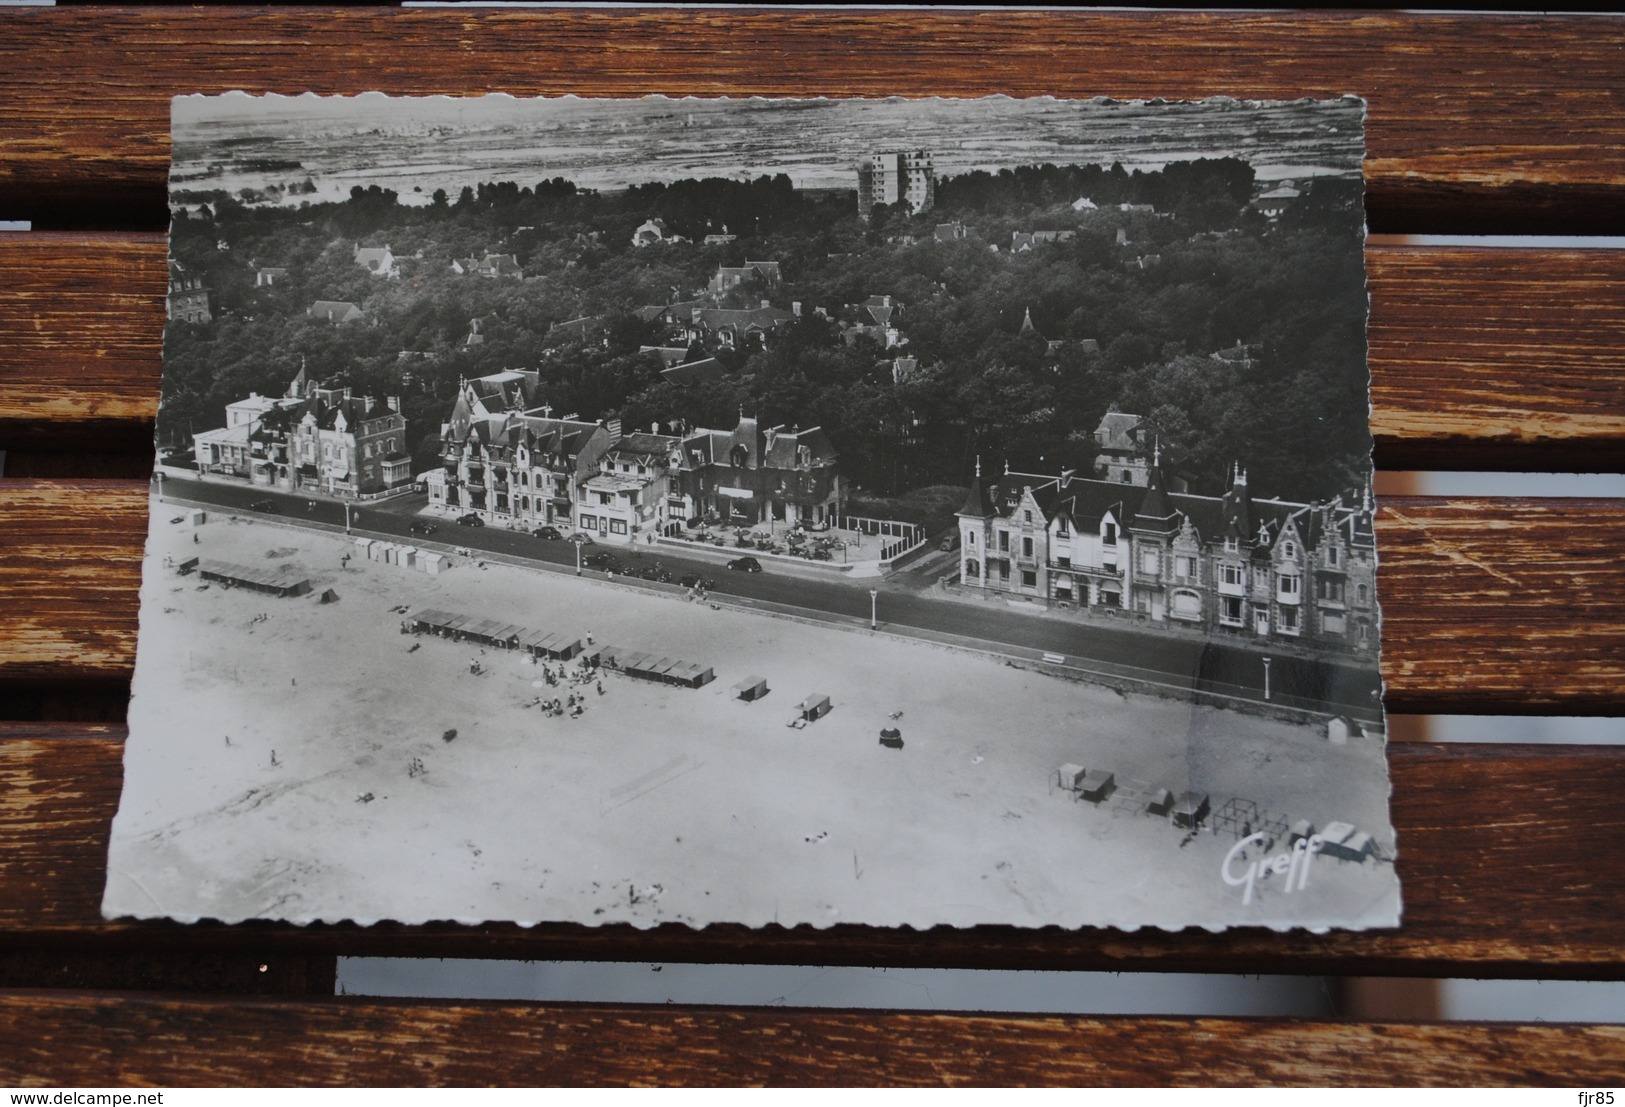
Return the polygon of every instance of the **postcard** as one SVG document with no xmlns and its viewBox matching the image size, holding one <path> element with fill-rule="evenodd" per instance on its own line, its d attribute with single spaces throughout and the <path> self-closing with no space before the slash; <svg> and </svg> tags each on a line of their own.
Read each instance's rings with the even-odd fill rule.
<svg viewBox="0 0 1625 1107">
<path fill-rule="evenodd" d="M 1365 928 L 1397 925 L 1400 906 L 1385 750 L 1365 329 L 1362 101 L 1197 101 L 230 96 L 174 100 L 168 324 L 128 744 L 103 908 L 109 918 L 587 924 Z"/>
</svg>

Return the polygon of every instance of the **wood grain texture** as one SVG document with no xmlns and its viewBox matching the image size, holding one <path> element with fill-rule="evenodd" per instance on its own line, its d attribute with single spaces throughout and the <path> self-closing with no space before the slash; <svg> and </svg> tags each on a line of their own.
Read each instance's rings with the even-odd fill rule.
<svg viewBox="0 0 1625 1107">
<path fill-rule="evenodd" d="M 0 53 L 0 206 L 60 225 L 163 225 L 162 196 L 168 161 L 168 98 L 175 93 L 228 91 L 565 94 L 589 95 L 1035 95 L 1194 98 L 1216 95 L 1278 99 L 1362 94 L 1369 102 L 1367 173 L 1375 228 L 1405 230 L 1619 229 L 1625 176 L 1625 123 L 1618 83 L 1625 27 L 1610 18 L 1378 13 L 806 11 L 693 10 L 201 10 L 65 9 L 8 11 Z"/>
<path fill-rule="evenodd" d="M 1369 333 L 1374 432 L 1384 468 L 1539 468 L 1550 466 L 1602 471 L 1625 466 L 1625 250 L 1468 249 L 1373 246 L 1366 252 L 1372 303 Z M 41 234 L 0 236 L 0 437 L 18 454 L 7 465 L 13 475 L 112 475 L 106 467 L 62 472 L 45 458 L 56 453 L 65 464 L 121 446 L 138 467 L 148 464 L 161 368 L 166 241 L 162 235 Z"/>
<path fill-rule="evenodd" d="M 239 952 L 257 956 L 369 955 L 991 968 L 1334 973 L 1625 979 L 1625 804 L 1625 748 L 1391 745 L 1392 820 L 1397 832 L 1406 913 L 1400 930 L 1315 934 L 1239 929 L 1221 933 L 1001 927 L 910 929 L 712 926 L 700 931 L 674 923 L 648 929 L 550 924 L 527 929 L 507 924 L 400 926 L 183 925 L 100 918 L 108 835 L 121 784 L 123 729 L 83 724 L 0 724 L 0 943 L 9 948 Z"/>
<path fill-rule="evenodd" d="M 1384 499 L 1378 527 L 1383 609 L 1383 671 L 1390 710 L 1401 712 L 1614 713 L 1625 700 L 1625 562 L 1617 554 L 1625 542 L 1625 507 L 1615 500 Z M 134 662 L 140 563 L 147 509 L 145 484 L 130 482 L 6 480 L 0 514 L 0 685 L 24 686 L 61 681 L 128 681 Z"/>
<path fill-rule="evenodd" d="M 0 993 L 0 1034 L 14 1044 L 0 1060 L 0 1080 L 16 1086 L 460 1086 L 715 1086 L 1004 1086 L 1365 1086 L 1608 1085 L 1625 1066 L 1625 1027 L 1503 1024 L 1355 1024 L 1334 1021 L 969 1015 L 931 1013 L 358 1001 L 223 1000 Z"/>
</svg>

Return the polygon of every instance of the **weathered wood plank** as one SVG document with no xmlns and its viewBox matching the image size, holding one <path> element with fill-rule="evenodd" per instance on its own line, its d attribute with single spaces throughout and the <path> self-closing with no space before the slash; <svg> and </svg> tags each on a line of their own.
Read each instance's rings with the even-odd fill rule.
<svg viewBox="0 0 1625 1107">
<path fill-rule="evenodd" d="M 1625 465 L 1625 250 L 1452 249 L 1373 246 L 1367 250 L 1372 302 L 1370 333 L 1374 430 L 1382 465 L 1399 468 L 1564 467 L 1601 471 Z M 16 475 L 112 475 L 106 470 L 51 468 L 42 453 L 67 454 L 71 464 L 87 450 L 125 449 L 136 466 L 147 464 L 161 363 L 166 245 L 162 235 L 0 235 L 0 435 L 15 452 L 9 470 Z"/>
<path fill-rule="evenodd" d="M 1625 698 L 1625 563 L 1616 554 L 1625 542 L 1625 507 L 1614 500 L 1386 499 L 1379 521 L 1384 648 L 1383 669 L 1390 709 L 1410 713 L 1462 711 L 1612 714 Z M 7 480 L 0 513 L 0 684 L 128 681 L 133 667 L 141 548 L 145 537 L 146 486 L 131 482 Z"/>
<path fill-rule="evenodd" d="M 1625 184 L 1625 122 L 1617 108 L 1618 74 L 1625 27 L 1608 18 L 1377 13 L 784 11 L 686 10 L 439 11 L 194 9 L 14 10 L 0 49 L 0 206 L 62 226 L 162 224 L 162 193 L 168 162 L 168 98 L 175 93 L 230 91 L 565 94 L 589 95 L 957 95 L 1294 98 L 1358 94 L 1369 98 L 1369 176 L 1374 227 L 1403 230 L 1490 230 L 1622 223 L 1618 199 Z"/>
<path fill-rule="evenodd" d="M 11 1045 L 0 1061 L 0 1080 L 16 1086 L 258 1086 L 270 1084 L 365 1086 L 714 1085 L 1035 1085 L 1076 1086 L 1607 1085 L 1625 1068 L 1625 1027 L 1548 1024 L 1435 1024 L 1133 1017 L 1019 1016 L 635 1006 L 264 1000 L 246 1002 L 15 992 L 0 995 L 0 1030 Z"/>
<path fill-rule="evenodd" d="M 1389 749 L 1406 916 L 1400 930 L 1319 935 L 1239 929 L 1222 934 L 1009 928 L 891 930 L 842 925 L 826 929 L 718 926 L 697 930 L 673 923 L 645 931 L 623 926 L 380 926 L 181 925 L 100 919 L 109 829 L 121 783 L 123 728 L 60 724 L 0 724 L 0 941 L 11 948 L 245 951 L 257 956 L 334 954 L 1054 969 L 1140 970 L 1625 978 L 1625 809 L 1616 800 L 1625 784 L 1625 750 L 1607 747 L 1559 747 L 1394 745 Z"/>
</svg>

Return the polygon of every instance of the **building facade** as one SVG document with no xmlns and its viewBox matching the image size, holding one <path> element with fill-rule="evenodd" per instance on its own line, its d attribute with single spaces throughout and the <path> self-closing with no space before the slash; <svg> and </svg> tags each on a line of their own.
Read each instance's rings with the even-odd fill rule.
<svg viewBox="0 0 1625 1107">
<path fill-rule="evenodd" d="M 457 399 L 441 431 L 441 466 L 420 475 L 432 506 L 478 515 L 487 522 L 528 527 L 545 525 L 574 526 L 574 506 L 582 485 L 599 470 L 599 462 L 611 443 L 611 435 L 601 423 L 553 418 L 549 407 L 541 403 L 539 377 L 534 371 L 508 371 L 460 383 Z"/>
<path fill-rule="evenodd" d="M 348 386 L 328 386 L 308 379 L 303 368 L 282 397 L 251 396 L 227 406 L 227 426 L 194 435 L 194 455 L 199 473 L 246 480 L 255 485 L 287 491 L 313 491 L 340 497 L 375 496 L 405 489 L 413 482 L 404 421 L 397 398 L 356 397 Z"/>
<path fill-rule="evenodd" d="M 169 264 L 169 279 L 166 305 L 168 320 L 192 323 L 207 323 L 212 321 L 209 291 L 204 287 L 201 278 L 188 272 L 179 262 L 171 260 Z"/>
<path fill-rule="evenodd" d="M 961 586 L 985 593 L 1001 593 L 1080 610 L 1124 611 L 1145 619 L 1260 640 L 1288 641 L 1360 654 L 1374 654 L 1378 643 L 1373 506 L 1367 490 L 1355 498 L 1308 504 L 1250 497 L 1246 473 L 1237 467 L 1224 497 L 1165 492 L 1160 466 L 1154 459 L 1145 484 L 1010 472 L 984 486 L 979 469 L 959 518 Z"/>
<path fill-rule="evenodd" d="M 744 525 L 782 523 L 820 527 L 832 522 L 838 514 L 842 488 L 835 450 L 821 428 L 759 428 L 757 419 L 742 417 L 733 431 L 698 429 L 683 440 L 679 496 L 686 512 L 716 517 L 725 523 Z"/>
<path fill-rule="evenodd" d="M 926 151 L 874 153 L 857 163 L 858 207 L 860 217 L 867 222 L 875 205 L 906 202 L 911 214 L 917 215 L 930 210 L 934 205 L 934 168 L 933 155 Z"/>
</svg>

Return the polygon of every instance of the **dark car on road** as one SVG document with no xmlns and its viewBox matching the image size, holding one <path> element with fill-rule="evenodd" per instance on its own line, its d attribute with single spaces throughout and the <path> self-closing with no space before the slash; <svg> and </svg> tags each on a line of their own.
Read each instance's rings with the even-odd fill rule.
<svg viewBox="0 0 1625 1107">
<path fill-rule="evenodd" d="M 409 527 L 411 534 L 427 536 L 433 533 L 438 529 L 435 524 L 427 522 L 415 522 Z"/>
<path fill-rule="evenodd" d="M 474 513 L 468 513 L 458 517 L 457 521 L 458 525 L 480 527 L 484 525 L 482 518 L 478 515 Z"/>
<path fill-rule="evenodd" d="M 590 568 L 613 571 L 619 569 L 621 564 L 618 558 L 606 551 L 602 551 L 587 555 L 583 559 L 583 563 Z"/>
<path fill-rule="evenodd" d="M 644 580 L 663 583 L 669 583 L 673 580 L 671 572 L 663 568 L 651 566 L 642 569 L 637 575 Z"/>
<path fill-rule="evenodd" d="M 753 557 L 741 557 L 728 562 L 727 567 L 731 570 L 758 573 L 762 571 L 762 567 L 758 560 Z"/>
<path fill-rule="evenodd" d="M 596 545 L 594 538 L 591 535 L 584 532 L 578 532 L 570 536 L 569 541 L 584 546 Z"/>
<path fill-rule="evenodd" d="M 705 590 L 713 590 L 716 586 L 714 579 L 704 578 L 697 574 L 688 574 L 679 578 L 679 584 L 686 588 L 701 588 Z"/>
<path fill-rule="evenodd" d="M 562 540 L 563 535 L 556 527 L 549 525 L 545 525 L 536 529 L 534 533 L 536 537 L 551 541 L 556 540 Z"/>
<path fill-rule="evenodd" d="M 275 500 L 265 499 L 254 501 L 248 505 L 249 510 L 266 513 L 279 513 L 279 507 Z"/>
</svg>

